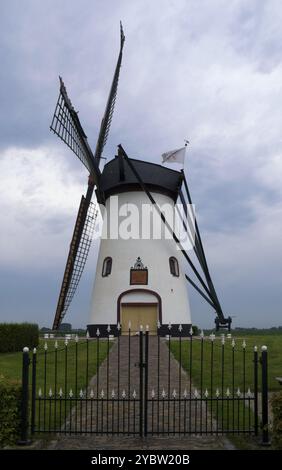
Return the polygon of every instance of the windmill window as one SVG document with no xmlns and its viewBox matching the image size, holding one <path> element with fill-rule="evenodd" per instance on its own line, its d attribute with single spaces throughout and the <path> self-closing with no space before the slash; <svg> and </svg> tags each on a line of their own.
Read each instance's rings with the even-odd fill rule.
<svg viewBox="0 0 282 470">
<path fill-rule="evenodd" d="M 177 259 L 174 257 L 170 257 L 169 260 L 170 272 L 173 276 L 178 277 L 179 277 L 179 267 Z"/>
<path fill-rule="evenodd" d="M 110 275 L 111 274 L 112 266 L 112 258 L 110 257 L 106 257 L 104 260 L 103 264 L 102 275 L 104 277 L 106 277 Z"/>
</svg>

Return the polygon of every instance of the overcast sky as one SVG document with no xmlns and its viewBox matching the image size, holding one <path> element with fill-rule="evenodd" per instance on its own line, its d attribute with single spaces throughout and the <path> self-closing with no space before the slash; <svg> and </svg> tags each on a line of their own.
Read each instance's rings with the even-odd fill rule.
<svg viewBox="0 0 282 470">
<path fill-rule="evenodd" d="M 51 326 L 78 205 L 87 184 L 87 172 L 78 159 L 49 130 L 58 92 L 58 75 L 62 75 L 91 145 L 95 146 L 96 139 L 119 49 L 119 20 L 123 21 L 126 38 L 117 101 L 110 134 L 104 154 L 109 160 L 114 157 L 117 144 L 122 143 L 130 156 L 159 163 L 163 152 L 182 146 L 185 138 L 191 140 L 185 167 L 211 271 L 225 313 L 234 317 L 234 326 L 268 327 L 282 325 L 282 255 L 281 244 L 282 222 L 282 4 L 280 0 L 110 0 L 106 1 L 90 0 L 0 0 L 0 225 L 0 321 L 36 321 L 42 326 Z M 77 295 L 65 320 L 83 328 L 87 322 L 98 244 L 94 241 L 87 267 Z M 190 290 L 193 323 L 205 328 L 213 325 L 213 311 Z"/>
</svg>

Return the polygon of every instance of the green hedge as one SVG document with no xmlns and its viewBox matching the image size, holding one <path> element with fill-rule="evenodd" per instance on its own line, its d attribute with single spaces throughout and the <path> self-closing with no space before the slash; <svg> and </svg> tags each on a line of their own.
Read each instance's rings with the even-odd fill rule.
<svg viewBox="0 0 282 470">
<path fill-rule="evenodd" d="M 38 325 L 34 324 L 24 323 L 19 324 L 17 323 L 2 323 L 0 326 L 0 353 L 12 352 L 21 351 L 26 346 L 30 348 L 36 347 L 39 343 L 39 332 Z"/>
<path fill-rule="evenodd" d="M 278 392 L 273 395 L 271 400 L 273 416 L 273 427 L 272 444 L 275 449 L 282 449 L 282 392 Z"/>
<path fill-rule="evenodd" d="M 21 387 L 19 383 L 9 383 L 5 380 L 4 384 L 4 378 L 0 376 L 0 446 L 2 449 L 5 445 L 14 444 L 20 436 L 21 405 Z"/>
</svg>

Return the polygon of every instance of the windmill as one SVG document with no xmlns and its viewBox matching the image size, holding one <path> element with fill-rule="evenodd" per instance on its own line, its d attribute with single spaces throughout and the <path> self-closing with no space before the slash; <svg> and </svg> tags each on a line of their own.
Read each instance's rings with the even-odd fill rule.
<svg viewBox="0 0 282 470">
<path fill-rule="evenodd" d="M 224 316 L 210 275 L 197 223 L 195 220 L 195 238 L 194 251 L 204 275 L 204 279 L 159 207 L 166 203 L 173 208 L 177 201 L 182 205 L 185 216 L 184 227 L 187 232 L 191 231 L 191 216 L 187 210 L 187 204 L 193 204 L 184 171 L 177 171 L 145 161 L 129 158 L 123 147 L 118 145 L 118 155 L 104 166 L 103 171 L 100 170 L 100 163 L 109 132 L 115 104 L 125 38 L 121 24 L 120 27 L 120 50 L 94 154 L 90 147 L 78 116 L 69 98 L 63 81 L 60 76 L 60 92 L 50 129 L 61 138 L 80 160 L 89 172 L 87 194 L 81 198 L 59 296 L 53 326 L 54 331 L 59 328 L 74 295 L 85 265 L 98 212 L 96 205 L 92 201 L 94 189 L 98 203 L 106 208 L 108 212 L 119 211 L 122 206 L 133 204 L 141 210 L 144 204 L 148 204 L 171 235 L 170 240 L 165 240 L 105 238 L 101 240 L 91 305 L 90 322 L 87 327 L 91 337 L 95 336 L 98 329 L 100 336 L 107 336 L 110 332 L 115 335 L 127 331 L 127 324 L 131 325 L 132 331 L 139 329 L 140 324 L 149 325 L 151 333 L 166 334 L 169 327 L 171 335 L 179 335 L 179 323 L 186 334 L 190 334 L 191 320 L 187 286 L 187 280 L 216 311 L 216 326 L 230 329 L 231 319 Z M 186 273 L 188 267 L 191 268 L 200 286 Z"/>
</svg>

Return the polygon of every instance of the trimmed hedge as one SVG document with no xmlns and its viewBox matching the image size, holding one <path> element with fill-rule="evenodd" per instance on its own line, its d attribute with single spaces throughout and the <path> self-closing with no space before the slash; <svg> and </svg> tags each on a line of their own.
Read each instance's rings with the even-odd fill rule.
<svg viewBox="0 0 282 470">
<path fill-rule="evenodd" d="M 273 395 L 271 400 L 273 416 L 273 425 L 272 444 L 274 449 L 282 449 L 282 392 L 278 392 Z"/>
<path fill-rule="evenodd" d="M 39 330 L 37 324 L 21 323 L 0 323 L 0 353 L 22 351 L 23 347 L 28 346 L 26 347 L 32 348 L 37 347 L 39 343 Z"/>
<path fill-rule="evenodd" d="M 0 447 L 4 447 L 5 445 L 14 444 L 20 436 L 21 410 L 21 387 L 19 383 L 9 383 L 5 380 L 4 384 L 4 377 L 0 377 Z"/>
</svg>

